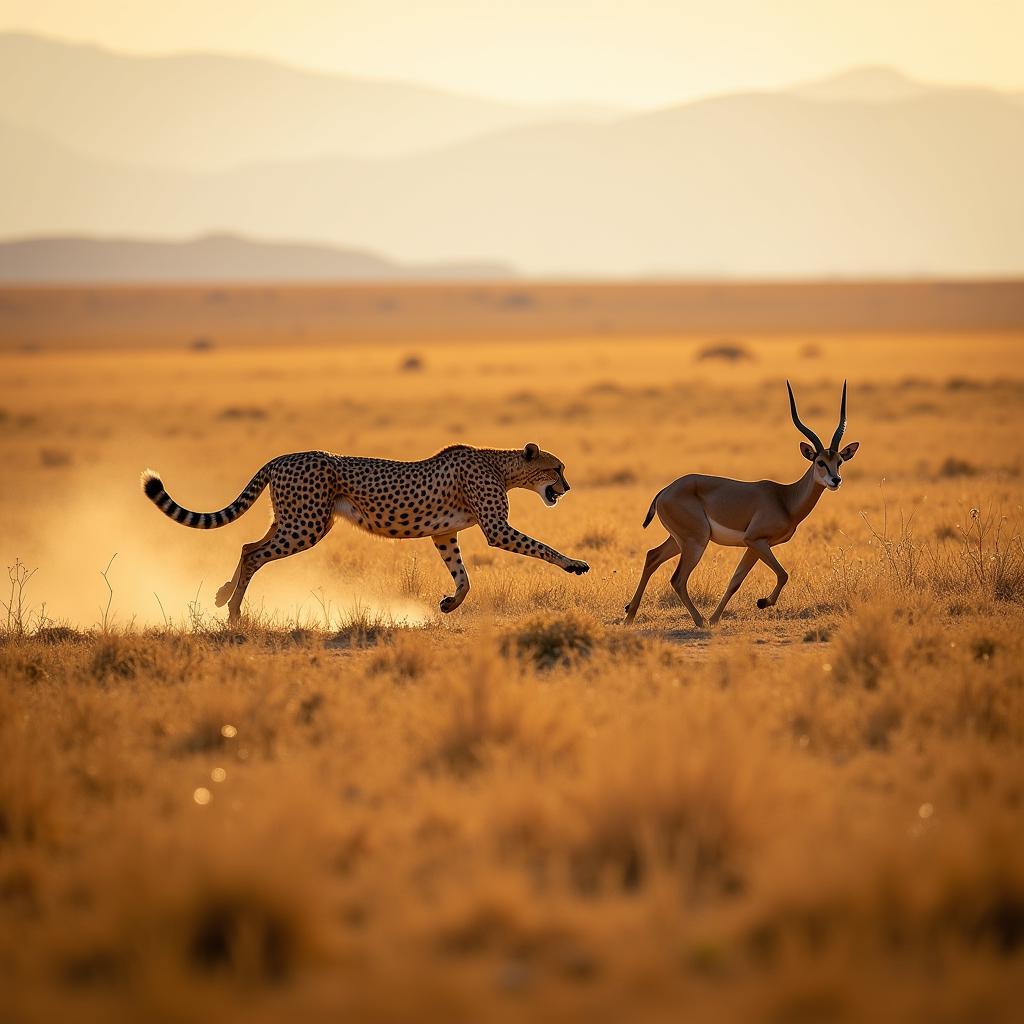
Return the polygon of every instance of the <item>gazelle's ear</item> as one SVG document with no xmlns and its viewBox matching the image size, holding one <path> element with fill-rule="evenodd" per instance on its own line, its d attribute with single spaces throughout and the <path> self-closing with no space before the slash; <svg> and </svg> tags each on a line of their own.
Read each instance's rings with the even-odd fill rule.
<svg viewBox="0 0 1024 1024">
<path fill-rule="evenodd" d="M 801 454 L 809 461 L 814 461 L 816 454 L 815 449 L 809 444 L 805 442 L 801 442 L 799 446 Z"/>
<path fill-rule="evenodd" d="M 526 461 L 532 461 L 539 455 L 539 448 L 537 444 L 531 442 L 526 445 L 523 452 L 524 457 Z"/>
<path fill-rule="evenodd" d="M 853 458 L 859 448 L 859 442 L 853 442 L 842 449 L 839 454 L 842 461 L 848 461 Z"/>
</svg>

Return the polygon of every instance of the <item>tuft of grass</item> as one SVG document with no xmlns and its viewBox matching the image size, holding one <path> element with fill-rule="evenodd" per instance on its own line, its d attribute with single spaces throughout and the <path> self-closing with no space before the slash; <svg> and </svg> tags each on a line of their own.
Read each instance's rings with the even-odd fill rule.
<svg viewBox="0 0 1024 1024">
<path fill-rule="evenodd" d="M 862 607 L 844 627 L 835 645 L 834 677 L 840 683 L 858 685 L 868 690 L 877 689 L 884 679 L 897 669 L 903 646 L 902 627 L 895 621 L 893 608 L 883 604 Z"/>
<path fill-rule="evenodd" d="M 397 630 L 403 628 L 390 616 L 380 612 L 374 612 L 363 606 L 358 604 L 338 620 L 333 635 L 325 641 L 325 647 L 343 649 L 372 647 L 391 639 Z"/>
<path fill-rule="evenodd" d="M 398 682 L 404 682 L 419 679 L 434 665 L 434 655 L 432 649 L 424 642 L 423 637 L 414 632 L 399 631 L 392 635 L 385 644 L 379 646 L 371 657 L 368 670 L 372 675 L 383 676 Z"/>
<path fill-rule="evenodd" d="M 568 667 L 590 657 L 601 638 L 603 631 L 595 621 L 574 612 L 550 616 L 540 616 L 532 618 L 505 636 L 500 647 L 503 654 L 524 659 L 541 669 L 550 669 L 557 666 Z"/>
</svg>

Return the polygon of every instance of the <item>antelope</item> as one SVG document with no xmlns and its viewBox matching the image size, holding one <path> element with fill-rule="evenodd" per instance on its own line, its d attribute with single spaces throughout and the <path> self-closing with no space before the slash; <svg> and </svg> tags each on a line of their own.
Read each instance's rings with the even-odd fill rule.
<svg viewBox="0 0 1024 1024">
<path fill-rule="evenodd" d="M 706 622 L 690 598 L 686 584 L 710 542 L 745 549 L 726 590 L 709 621 L 712 626 L 718 623 L 727 605 L 759 559 L 775 573 L 777 583 L 770 596 L 757 599 L 758 609 L 774 606 L 790 577 L 773 553 L 772 548 L 791 539 L 800 523 L 811 513 L 825 489 L 835 491 L 841 486 L 840 465 L 853 458 L 859 447 L 858 441 L 838 450 L 846 427 L 847 384 L 844 380 L 839 421 L 828 448 L 823 445 L 817 435 L 800 421 L 792 388 L 786 381 L 793 424 L 811 443 L 800 442 L 800 453 L 812 464 L 800 479 L 788 485 L 764 479 L 756 482 L 693 474 L 681 477 L 656 494 L 642 526 L 646 528 L 656 514 L 671 536 L 648 552 L 637 589 L 626 608 L 625 625 L 633 622 L 649 579 L 661 564 L 677 555 L 681 556 L 670 583 L 700 629 Z"/>
</svg>

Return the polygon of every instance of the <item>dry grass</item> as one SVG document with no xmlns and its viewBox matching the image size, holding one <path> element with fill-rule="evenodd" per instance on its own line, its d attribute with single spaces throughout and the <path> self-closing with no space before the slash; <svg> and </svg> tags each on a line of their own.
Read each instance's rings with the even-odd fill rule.
<svg viewBox="0 0 1024 1024">
<path fill-rule="evenodd" d="M 1024 661 L 1020 478 L 1024 384 L 1008 374 L 1015 339 L 760 339 L 743 335 L 753 359 L 732 364 L 695 359 L 704 339 L 535 347 L 430 345 L 416 374 L 400 370 L 407 347 L 143 353 L 126 364 L 123 355 L 6 354 L 0 504 L 9 564 L 21 557 L 0 621 L 0 1020 L 629 1020 L 721 1021 L 1012 1021 L 1024 995 Z M 514 523 L 594 567 L 579 579 L 462 538 L 474 590 L 450 618 L 434 611 L 451 582 L 429 543 L 383 544 L 339 526 L 315 553 L 267 568 L 255 579 L 247 627 L 225 630 L 211 595 L 232 570 L 239 544 L 262 533 L 262 511 L 216 533 L 188 532 L 158 516 L 137 492 L 138 469 L 157 464 L 173 495 L 194 508 L 220 507 L 270 455 L 310 447 L 408 458 L 456 440 L 513 446 L 535 439 L 564 458 L 573 492 L 552 514 L 529 494 L 512 495 Z M 820 430 L 830 429 L 841 376 L 851 377 L 850 437 L 863 443 L 840 494 L 828 495 L 780 557 L 793 578 L 775 610 L 755 610 L 771 576 L 757 568 L 716 632 L 693 630 L 661 570 L 631 631 L 617 625 L 646 551 L 662 537 L 639 526 L 654 491 L 687 469 L 788 478 L 802 471 L 780 381 L 793 374 L 804 414 Z M 693 583 L 703 606 L 718 599 L 738 553 L 712 548 Z M 40 450 L 68 451 L 67 462 L 42 464 Z M 111 606 L 101 573 L 113 553 Z"/>
</svg>

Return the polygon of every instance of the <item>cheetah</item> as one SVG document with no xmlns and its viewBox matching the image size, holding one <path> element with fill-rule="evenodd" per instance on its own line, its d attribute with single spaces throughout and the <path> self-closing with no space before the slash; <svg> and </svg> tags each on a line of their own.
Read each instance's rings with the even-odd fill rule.
<svg viewBox="0 0 1024 1024">
<path fill-rule="evenodd" d="M 273 511 L 269 531 L 258 541 L 244 545 L 232 578 L 219 589 L 215 601 L 218 608 L 228 603 L 229 623 L 237 623 L 246 589 L 260 566 L 313 547 L 322 540 L 340 518 L 377 537 L 400 540 L 430 537 L 455 582 L 455 593 L 440 600 L 440 610 L 446 614 L 461 606 L 471 587 L 458 542 L 458 531 L 479 525 L 490 546 L 544 560 L 578 576 L 589 571 L 587 562 L 570 558 L 509 525 L 508 491 L 516 487 L 536 491 L 549 508 L 570 490 L 561 460 L 530 442 L 522 449 L 487 449 L 464 445 L 448 446 L 426 460 L 406 462 L 336 455 L 322 450 L 282 455 L 263 465 L 233 503 L 216 512 L 199 513 L 187 510 L 170 497 L 156 471 L 146 470 L 140 478 L 145 495 L 168 517 L 187 527 L 212 530 L 233 522 L 246 512 L 269 484 Z"/>
</svg>

